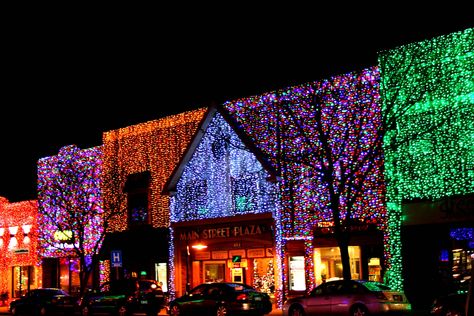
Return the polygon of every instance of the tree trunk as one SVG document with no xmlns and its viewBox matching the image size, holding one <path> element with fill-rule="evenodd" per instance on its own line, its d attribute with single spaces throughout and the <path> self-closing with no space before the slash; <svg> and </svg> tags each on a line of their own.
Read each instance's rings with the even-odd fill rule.
<svg viewBox="0 0 474 316">
<path fill-rule="evenodd" d="M 336 233 L 336 240 L 337 240 L 340 251 L 342 265 L 343 273 L 343 279 L 346 280 L 350 280 L 352 279 L 350 266 L 350 261 L 348 249 L 349 243 L 349 237 L 347 233 L 341 232 L 340 233 Z"/>
</svg>

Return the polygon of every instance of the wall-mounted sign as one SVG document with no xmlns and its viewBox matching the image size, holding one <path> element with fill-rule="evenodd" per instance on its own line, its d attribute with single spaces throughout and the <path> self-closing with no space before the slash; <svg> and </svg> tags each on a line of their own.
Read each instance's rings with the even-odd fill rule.
<svg viewBox="0 0 474 316">
<path fill-rule="evenodd" d="M 238 249 L 234 250 L 229 250 L 229 257 L 240 256 L 242 257 L 240 258 L 244 258 L 246 257 L 246 253 L 245 249 Z"/>
<path fill-rule="evenodd" d="M 198 251 L 194 253 L 194 259 L 197 260 L 208 260 L 212 257 L 211 256 L 209 251 Z"/>
<path fill-rule="evenodd" d="M 244 237 L 259 236 L 265 233 L 271 232 L 270 226 L 263 224 L 249 224 L 247 225 L 229 226 L 213 228 L 207 228 L 199 230 L 194 230 L 184 231 L 179 234 L 179 239 L 182 241 L 199 240 L 208 239 Z"/>
<path fill-rule="evenodd" d="M 265 248 L 265 256 L 268 257 L 272 257 L 274 256 L 273 252 L 273 248 Z"/>
<path fill-rule="evenodd" d="M 254 249 L 248 249 L 247 252 L 247 256 L 250 258 L 256 258 L 265 257 L 265 249 L 263 248 L 256 248 Z"/>
<path fill-rule="evenodd" d="M 228 259 L 228 251 L 212 251 L 212 259 Z"/>
</svg>

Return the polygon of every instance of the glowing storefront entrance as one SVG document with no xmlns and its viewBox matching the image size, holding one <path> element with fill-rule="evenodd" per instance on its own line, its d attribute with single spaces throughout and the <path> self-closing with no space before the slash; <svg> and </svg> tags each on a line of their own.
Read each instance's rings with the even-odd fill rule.
<svg viewBox="0 0 474 316">
<path fill-rule="evenodd" d="M 229 221 L 228 224 L 218 223 L 214 224 L 202 222 L 198 225 L 191 225 L 187 223 L 175 228 L 177 271 L 175 279 L 178 295 L 185 290 L 186 283 L 190 289 L 204 282 L 232 282 L 249 284 L 271 295 L 275 290 L 275 267 L 272 233 L 272 219 L 268 218 L 257 217 L 257 221 L 233 221 L 229 219 L 223 222 Z M 207 248 L 197 249 L 196 244 L 206 244 Z"/>
<path fill-rule="evenodd" d="M 20 297 L 28 292 L 28 291 L 39 287 L 38 282 L 38 269 L 34 266 L 13 266 L 12 269 L 12 284 L 11 282 L 12 287 L 11 294 L 12 292 L 12 297 L 16 298 Z"/>
</svg>

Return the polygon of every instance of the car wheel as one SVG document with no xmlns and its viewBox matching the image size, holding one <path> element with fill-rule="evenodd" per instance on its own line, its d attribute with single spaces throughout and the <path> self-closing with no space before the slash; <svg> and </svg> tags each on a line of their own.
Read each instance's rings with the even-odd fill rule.
<svg viewBox="0 0 474 316">
<path fill-rule="evenodd" d="M 12 315 L 16 316 L 17 314 L 18 316 L 18 311 L 16 307 L 12 307 L 10 311 Z"/>
<path fill-rule="evenodd" d="M 117 311 L 117 316 L 127 316 L 128 314 L 128 310 L 126 306 L 123 305 L 119 307 Z"/>
<path fill-rule="evenodd" d="M 46 307 L 42 306 L 41 305 L 37 311 L 37 315 L 42 316 L 43 316 L 47 315 L 47 312 Z"/>
<path fill-rule="evenodd" d="M 366 307 L 362 305 L 356 305 L 352 307 L 350 313 L 351 316 L 365 316 L 369 315 L 368 311 Z"/>
<path fill-rule="evenodd" d="M 464 316 L 462 315 L 464 314 L 459 311 L 455 309 L 451 309 L 447 310 L 447 311 L 445 315 L 448 316 Z"/>
<path fill-rule="evenodd" d="M 182 314 L 178 305 L 173 305 L 172 307 L 171 305 L 170 311 L 170 315 L 175 316 L 182 315 Z"/>
<path fill-rule="evenodd" d="M 216 311 L 216 316 L 226 316 L 228 313 L 228 311 L 226 307 L 224 306 L 219 306 Z"/>
<path fill-rule="evenodd" d="M 92 312 L 90 308 L 88 307 L 90 306 L 83 306 L 81 310 L 81 315 L 84 316 L 91 316 L 92 314 Z"/>
<path fill-rule="evenodd" d="M 303 308 L 299 306 L 295 306 L 290 309 L 289 315 L 292 316 L 304 316 L 305 314 Z"/>
</svg>

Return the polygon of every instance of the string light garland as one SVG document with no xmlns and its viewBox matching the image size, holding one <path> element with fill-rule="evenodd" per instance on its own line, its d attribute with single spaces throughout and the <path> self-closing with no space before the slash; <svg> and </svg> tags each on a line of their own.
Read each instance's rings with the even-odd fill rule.
<svg viewBox="0 0 474 316">
<path fill-rule="evenodd" d="M 179 161 L 202 119 L 206 109 L 199 109 L 167 117 L 103 133 L 104 164 L 103 169 L 103 193 L 105 210 L 118 210 L 121 215 L 110 221 L 109 226 L 109 231 L 123 231 L 127 229 L 126 198 L 123 189 L 128 176 L 135 173 L 150 171 L 151 175 L 149 208 L 153 227 L 169 227 L 169 198 L 161 193 L 163 187 L 174 168 Z"/>
<path fill-rule="evenodd" d="M 388 265 L 390 270 L 387 280 L 395 288 L 403 288 L 400 230 L 402 219 L 402 201 L 419 199 L 434 200 L 455 195 L 462 195 L 474 192 L 474 28 L 403 46 L 380 54 L 379 63 L 382 75 L 381 95 L 383 108 L 401 108 L 406 104 L 414 104 L 397 121 L 396 127 L 386 134 L 385 144 L 386 177 L 389 184 L 387 190 L 388 210 L 390 215 L 386 242 L 389 249 Z"/>
<path fill-rule="evenodd" d="M 40 258 L 38 252 L 38 208 L 36 200 L 30 200 L 10 203 L 6 198 L 0 196 L 0 273 L 3 277 L 0 280 L 0 293 L 7 293 L 11 287 L 6 276 L 10 274 L 13 266 L 40 266 Z"/>
<path fill-rule="evenodd" d="M 176 188 L 176 194 L 170 197 L 170 217 L 171 223 L 225 217 L 248 214 L 272 213 L 274 218 L 277 216 L 276 212 L 279 208 L 277 195 L 277 185 L 268 181 L 270 175 L 262 166 L 253 153 L 249 151 L 229 125 L 217 111 L 206 129 L 205 134 L 196 148 L 191 158 L 184 168 Z M 174 244 L 170 242 L 170 270 L 175 272 L 174 261 Z M 281 230 L 277 228 L 276 235 L 281 235 Z M 277 264 L 276 271 L 281 267 Z"/>
</svg>

